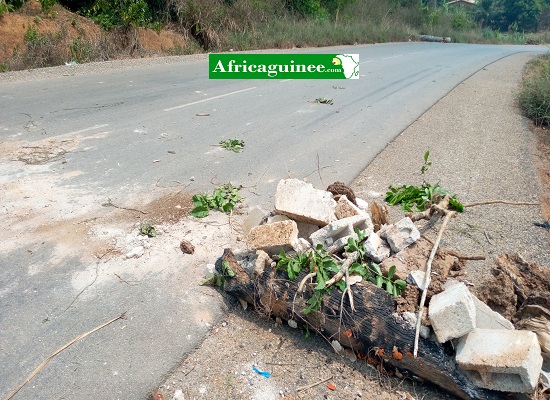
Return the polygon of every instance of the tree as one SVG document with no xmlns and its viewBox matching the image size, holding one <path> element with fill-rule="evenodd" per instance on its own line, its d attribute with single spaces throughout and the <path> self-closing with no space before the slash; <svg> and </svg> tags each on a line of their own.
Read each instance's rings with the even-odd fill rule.
<svg viewBox="0 0 550 400">
<path fill-rule="evenodd" d="M 504 8 L 504 23 L 507 29 L 517 28 L 519 30 L 533 31 L 537 29 L 538 18 L 542 10 L 542 5 L 540 0 L 502 0 Z"/>
<path fill-rule="evenodd" d="M 500 28 L 502 24 L 503 12 L 503 8 L 501 2 L 497 0 L 481 0 L 476 3 L 474 10 L 474 17 L 481 26 L 483 28 L 487 27 L 492 28 Z"/>
</svg>

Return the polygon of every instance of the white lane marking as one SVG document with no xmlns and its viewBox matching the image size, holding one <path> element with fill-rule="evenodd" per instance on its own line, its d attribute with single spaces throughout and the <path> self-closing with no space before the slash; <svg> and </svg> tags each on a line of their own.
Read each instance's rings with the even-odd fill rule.
<svg viewBox="0 0 550 400">
<path fill-rule="evenodd" d="M 373 62 L 372 61 L 372 60 L 367 61 L 361 62 L 359 63 L 362 64 Z"/>
<path fill-rule="evenodd" d="M 408 53 L 409 55 L 420 54 L 425 53 L 425 51 L 421 51 L 419 52 L 414 52 Z"/>
<path fill-rule="evenodd" d="M 404 55 L 397 55 L 393 56 L 382 58 L 382 60 L 390 59 L 395 58 L 401 57 Z"/>
<path fill-rule="evenodd" d="M 206 99 L 200 100 L 193 102 L 180 105 L 164 109 L 163 111 L 170 111 L 201 103 L 208 101 L 217 99 L 236 94 L 244 92 L 251 90 L 256 89 L 256 87 L 252 87 L 248 88 L 232 92 L 216 96 L 211 97 Z"/>
<path fill-rule="evenodd" d="M 294 79 L 284 79 L 286 80 L 281 80 L 280 83 L 291 81 Z"/>
<path fill-rule="evenodd" d="M 106 127 L 109 125 L 107 124 L 101 124 L 103 125 L 98 125 L 91 127 L 86 128 L 79 130 L 70 132 L 65 135 L 71 135 L 78 134 L 89 131 Z"/>
</svg>

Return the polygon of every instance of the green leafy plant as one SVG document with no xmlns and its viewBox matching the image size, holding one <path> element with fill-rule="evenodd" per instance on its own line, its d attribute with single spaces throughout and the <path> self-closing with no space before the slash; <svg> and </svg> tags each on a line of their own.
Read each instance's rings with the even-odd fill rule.
<svg viewBox="0 0 550 400">
<path fill-rule="evenodd" d="M 221 274 L 214 273 L 212 277 L 203 280 L 200 283 L 201 286 L 207 284 L 218 286 L 224 291 L 225 282 L 227 277 L 234 277 L 235 273 L 232 269 L 227 261 L 223 260 L 221 262 Z"/>
<path fill-rule="evenodd" d="M 209 215 L 209 211 L 213 209 L 219 210 L 228 213 L 234 208 L 237 203 L 241 202 L 243 198 L 238 194 L 239 188 L 234 187 L 229 183 L 217 188 L 212 194 L 198 194 L 193 196 L 192 201 L 195 208 L 191 210 L 190 215 L 199 218 L 203 218 Z"/>
<path fill-rule="evenodd" d="M 140 234 L 146 236 L 150 237 L 154 237 L 158 234 L 157 233 L 154 227 L 151 222 L 144 222 L 140 224 L 139 231 Z"/>
<path fill-rule="evenodd" d="M 233 139 L 226 139 L 228 140 L 220 141 L 219 143 L 220 147 L 224 148 L 224 149 L 232 151 L 238 153 L 242 151 L 244 147 L 244 142 L 243 140 Z"/>
<path fill-rule="evenodd" d="M 50 13 L 51 9 L 57 2 L 57 0 L 39 0 L 39 2 L 41 5 L 42 11 L 48 14 Z"/>
<path fill-rule="evenodd" d="M 396 297 L 400 295 L 406 288 L 406 282 L 400 279 L 394 279 L 396 268 L 395 266 L 390 267 L 388 273 L 388 277 L 384 276 L 378 264 L 372 263 L 369 267 L 371 274 L 368 279 L 377 286 L 385 289 L 389 293 Z"/>
<path fill-rule="evenodd" d="M 315 101 L 316 103 L 323 104 L 333 105 L 333 101 L 332 99 L 324 98 L 317 98 Z"/>
<path fill-rule="evenodd" d="M 393 184 L 389 185 L 389 190 L 386 194 L 385 201 L 390 205 L 395 205 L 400 204 L 403 210 L 409 212 L 423 211 L 433 204 L 436 204 L 443 199 L 446 195 L 450 196 L 449 204 L 451 208 L 459 212 L 464 212 L 463 205 L 459 202 L 456 195 L 451 195 L 449 191 L 441 187 L 439 183 L 434 185 L 430 184 L 424 180 L 421 186 L 407 185 L 397 186 Z M 430 152 L 426 151 L 423 158 L 424 162 L 420 171 L 424 176 L 433 163 L 429 160 Z"/>
<path fill-rule="evenodd" d="M 320 309 L 322 301 L 324 295 L 331 292 L 332 286 L 327 287 L 326 282 L 332 278 L 340 271 L 340 267 L 335 260 L 329 255 L 327 251 L 322 245 L 318 245 L 316 249 L 305 253 L 297 252 L 295 256 L 289 257 L 282 249 L 279 255 L 279 260 L 277 264 L 277 268 L 285 270 L 290 280 L 294 280 L 304 270 L 315 273 L 314 283 L 311 287 L 313 291 L 311 295 L 306 302 L 306 307 L 301 311 L 305 314 Z M 398 296 L 406 287 L 406 283 L 398 279 L 394 279 L 395 267 L 391 267 L 387 278 L 385 277 L 377 264 L 370 265 L 363 261 L 364 250 L 362 244 L 366 236 L 366 232 L 357 230 L 358 238 L 350 238 L 345 248 L 346 252 L 359 252 L 361 261 L 354 263 L 349 267 L 348 272 L 351 275 L 359 275 L 380 287 L 384 288 L 394 296 Z M 334 284 L 338 288 L 343 292 L 347 286 L 343 279 Z"/>
<path fill-rule="evenodd" d="M 428 170 L 431 167 L 432 163 L 433 162 L 429 161 L 429 156 L 430 154 L 429 150 L 427 150 L 424 155 L 423 160 L 424 158 L 424 163 L 422 167 L 421 168 L 421 174 L 424 175 Z"/>
</svg>

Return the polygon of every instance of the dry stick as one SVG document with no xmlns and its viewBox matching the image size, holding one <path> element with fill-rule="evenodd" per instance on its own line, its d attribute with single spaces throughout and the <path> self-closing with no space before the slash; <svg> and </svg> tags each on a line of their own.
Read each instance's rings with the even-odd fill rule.
<svg viewBox="0 0 550 400">
<path fill-rule="evenodd" d="M 414 350 L 413 351 L 414 358 L 417 358 L 419 337 L 424 305 L 430 280 L 432 263 L 435 256 L 437 252 L 439 244 L 441 240 L 443 232 L 451 218 L 452 218 L 458 214 L 454 211 L 445 210 L 445 216 L 444 218 L 428 260 L 425 273 L 424 284 L 423 282 L 424 288 L 422 294 L 418 312 L 415 330 Z"/>
<path fill-rule="evenodd" d="M 315 383 L 305 386 L 297 388 L 296 391 L 302 391 L 307 390 L 318 385 L 323 383 L 333 378 L 333 376 L 328 376 L 330 377 L 321 380 Z"/>
<path fill-rule="evenodd" d="M 516 202 L 500 200 L 490 200 L 492 201 L 475 202 L 464 204 L 463 207 L 472 207 L 482 205 L 500 204 L 513 205 L 533 205 L 533 206 L 542 204 L 539 202 Z"/>
<path fill-rule="evenodd" d="M 132 208 L 128 208 L 120 206 L 113 204 L 110 198 L 108 198 L 108 202 L 102 204 L 103 207 L 111 206 L 116 208 L 125 210 L 138 212 L 144 215 L 148 213 L 137 209 Z"/>
<path fill-rule="evenodd" d="M 120 319 L 125 319 L 125 312 L 124 312 L 118 316 L 99 326 L 87 332 L 76 337 L 76 338 L 64 345 L 44 360 L 26 379 L 23 384 L 22 384 L 8 395 L 4 400 L 10 400 L 48 364 L 55 356 L 73 344 L 82 339 L 95 332 Z"/>
</svg>

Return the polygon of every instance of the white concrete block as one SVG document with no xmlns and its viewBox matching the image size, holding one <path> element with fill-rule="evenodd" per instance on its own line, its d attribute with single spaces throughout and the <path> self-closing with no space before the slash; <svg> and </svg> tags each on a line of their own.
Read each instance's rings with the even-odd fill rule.
<svg viewBox="0 0 550 400">
<path fill-rule="evenodd" d="M 460 340 L 457 347 L 456 362 L 462 368 L 468 371 L 468 375 L 474 384 L 480 387 L 498 391 L 532 393 L 537 385 L 543 361 L 541 354 L 541 349 L 536 334 L 530 331 L 497 329 L 475 329 Z"/>
<path fill-rule="evenodd" d="M 385 237 L 394 253 L 397 253 L 416 241 L 420 238 L 420 233 L 412 221 L 409 217 L 405 217 L 396 223 L 383 230 L 383 234 L 380 234 L 381 237 Z"/>
<path fill-rule="evenodd" d="M 429 318 L 437 338 L 440 343 L 446 342 L 451 339 L 458 338 L 468 333 L 476 328 L 476 312 L 473 297 L 466 286 L 462 283 L 452 286 L 444 291 L 432 297 L 429 304 Z"/>
<path fill-rule="evenodd" d="M 277 212 L 284 214 L 297 221 L 301 221 L 321 226 L 324 226 L 337 219 L 334 212 L 336 204 L 332 194 L 327 191 L 315 189 L 312 185 L 297 179 L 285 179 L 278 182 L 275 198 L 275 208 Z"/>
<path fill-rule="evenodd" d="M 366 231 L 367 236 L 373 231 L 373 225 L 369 216 L 356 216 L 335 221 L 313 233 L 310 238 L 314 248 L 319 244 L 321 244 L 326 247 L 336 246 L 336 250 L 341 250 L 347 243 L 348 237 L 358 238 L 355 229 Z"/>
</svg>

